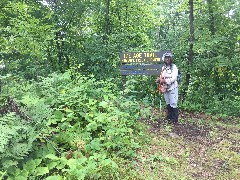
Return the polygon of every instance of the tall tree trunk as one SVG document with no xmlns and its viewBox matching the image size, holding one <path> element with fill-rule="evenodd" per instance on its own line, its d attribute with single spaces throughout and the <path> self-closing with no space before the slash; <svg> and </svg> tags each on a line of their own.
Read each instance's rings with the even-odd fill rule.
<svg viewBox="0 0 240 180">
<path fill-rule="evenodd" d="M 207 0 L 209 13 L 210 19 L 210 23 L 209 21 L 210 27 L 210 31 L 212 36 L 215 35 L 215 27 L 214 20 L 215 22 L 213 11 L 213 4 L 212 0 Z"/>
<path fill-rule="evenodd" d="M 57 51 L 58 61 L 58 62 L 56 66 L 59 68 L 57 68 L 58 70 L 62 68 L 63 62 L 62 61 L 62 57 L 63 53 L 62 55 L 61 39 L 61 33 L 60 31 L 56 32 L 55 36 L 56 44 Z"/>
<path fill-rule="evenodd" d="M 194 13 L 193 6 L 193 0 L 189 0 L 189 4 L 190 12 L 189 16 L 190 28 L 190 32 L 189 45 L 188 62 L 188 66 L 190 70 L 191 65 L 192 67 L 193 59 L 193 53 L 194 37 L 194 16 L 193 11 Z M 190 73 L 188 69 L 188 71 L 186 75 L 185 87 L 184 92 L 184 98 L 185 98 L 188 88 L 190 80 Z"/>
<path fill-rule="evenodd" d="M 110 21 L 109 16 L 110 18 L 109 14 L 110 10 L 110 4 L 111 0 L 107 0 L 106 5 L 105 21 L 105 31 L 104 40 L 107 40 L 107 36 L 109 35 L 110 31 Z"/>
<path fill-rule="evenodd" d="M 189 0 L 190 12 L 189 16 L 190 26 L 190 34 L 189 47 L 189 51 L 188 64 L 191 66 L 193 62 L 193 53 L 194 37 L 194 17 L 193 10 L 194 12 L 193 7 L 193 0 Z"/>
</svg>

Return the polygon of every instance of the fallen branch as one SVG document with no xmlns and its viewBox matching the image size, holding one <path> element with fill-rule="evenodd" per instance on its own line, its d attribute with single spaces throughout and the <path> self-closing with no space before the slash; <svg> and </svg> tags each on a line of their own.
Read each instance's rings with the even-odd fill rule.
<svg viewBox="0 0 240 180">
<path fill-rule="evenodd" d="M 3 115 L 4 115 L 10 112 L 15 112 L 16 114 L 17 115 L 18 115 L 25 120 L 29 122 L 33 120 L 23 111 L 22 111 L 20 107 L 15 100 L 8 96 L 7 99 L 7 104 L 5 105 L 1 108 L 0 109 L 0 114 Z"/>
</svg>

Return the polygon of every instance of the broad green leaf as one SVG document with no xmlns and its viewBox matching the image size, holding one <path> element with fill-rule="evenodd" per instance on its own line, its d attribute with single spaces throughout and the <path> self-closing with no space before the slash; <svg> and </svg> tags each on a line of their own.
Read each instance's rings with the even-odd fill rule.
<svg viewBox="0 0 240 180">
<path fill-rule="evenodd" d="M 55 117 L 58 119 L 62 119 L 64 116 L 62 112 L 58 110 L 57 109 L 54 113 Z"/>
<path fill-rule="evenodd" d="M 63 177 L 61 176 L 50 176 L 45 179 L 47 180 L 63 180 Z"/>
<path fill-rule="evenodd" d="M 29 177 L 21 176 L 22 175 L 15 177 L 14 180 L 27 180 L 28 178 Z"/>
<path fill-rule="evenodd" d="M 67 164 L 70 168 L 71 169 L 76 169 L 77 165 L 77 160 L 75 159 L 69 159 L 67 163 Z"/>
<path fill-rule="evenodd" d="M 24 165 L 24 169 L 30 172 L 33 172 L 41 162 L 43 160 L 39 159 L 33 159 L 35 160 L 30 160 L 25 164 Z"/>
<path fill-rule="evenodd" d="M 46 158 L 54 160 L 58 160 L 59 158 L 53 154 L 48 154 L 44 157 Z"/>
<path fill-rule="evenodd" d="M 50 172 L 49 171 L 48 167 L 37 167 L 35 171 L 35 175 L 37 176 L 41 176 L 46 174 Z"/>
<path fill-rule="evenodd" d="M 87 131 L 93 131 L 97 130 L 98 125 L 97 124 L 95 121 L 92 122 L 87 125 Z"/>
<path fill-rule="evenodd" d="M 51 163 L 47 164 L 49 170 L 50 170 L 57 166 L 58 164 L 58 162 L 49 162 Z"/>
<path fill-rule="evenodd" d="M 109 105 L 108 104 L 106 101 L 103 101 L 99 103 L 99 106 L 105 108 Z"/>
</svg>

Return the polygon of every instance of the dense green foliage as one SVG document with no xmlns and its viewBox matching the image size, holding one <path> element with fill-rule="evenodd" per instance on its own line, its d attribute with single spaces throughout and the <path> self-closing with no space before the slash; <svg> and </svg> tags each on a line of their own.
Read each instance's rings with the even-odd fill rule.
<svg viewBox="0 0 240 180">
<path fill-rule="evenodd" d="M 32 177 L 45 177 L 49 174 L 55 174 L 55 173 L 74 178 L 95 177 L 102 176 L 102 173 L 109 173 L 109 176 L 115 176 L 117 165 L 112 159 L 117 157 L 128 158 L 134 157 L 135 153 L 134 149 L 138 148 L 139 144 L 134 137 L 141 131 L 136 122 L 141 112 L 138 103 L 133 100 L 124 98 L 118 90 L 116 84 L 110 80 L 107 82 L 102 81 L 98 82 L 93 78 L 88 78 L 67 72 L 61 75 L 53 74 L 36 82 L 31 83 L 24 81 L 21 82 L 21 86 L 16 87 L 17 82 L 12 82 L 12 87 L 9 83 L 9 92 L 21 104 L 25 113 L 31 117 L 31 121 L 28 123 L 12 113 L 4 115 L 1 119 L 1 138 L 0 140 L 1 144 L 1 169 L 6 170 L 10 177 L 18 176 L 23 178 Z M 2 100 L 11 95 L 6 93 L 2 96 Z M 72 81 L 71 76 L 77 78 Z M 80 167 L 82 171 L 77 171 Z"/>
<path fill-rule="evenodd" d="M 23 179 L 39 177 L 51 179 L 65 177 L 72 179 L 97 178 L 113 178 L 120 177 L 118 166 L 119 161 L 133 158 L 139 146 L 142 132 L 137 120 L 141 117 L 144 111 L 145 115 L 149 115 L 148 105 L 159 107 L 159 99 L 164 100 L 158 95 L 154 76 L 127 76 L 126 90 L 122 91 L 122 80 L 119 74 L 119 53 L 123 51 L 154 51 L 170 49 L 174 55 L 174 63 L 177 64 L 186 79 L 186 83 L 182 82 L 180 89 L 180 100 L 179 105 L 180 109 L 199 111 L 222 116 L 239 116 L 240 102 L 240 72 L 239 68 L 240 56 L 240 16 L 239 1 L 223 0 L 194 1 L 194 23 L 193 62 L 189 63 L 190 56 L 189 49 L 189 5 L 187 0 L 166 0 L 162 1 L 154 0 L 94 0 L 47 0 L 43 2 L 36 0 L 1 0 L 0 5 L 0 65 L 5 64 L 5 68 L 1 70 L 1 96 L 2 110 L 9 106 L 7 99 L 9 96 L 17 102 L 21 110 L 30 120 L 17 113 L 1 111 L 0 124 L 0 156 L 1 162 L 0 169 L 3 175 L 12 179 L 16 176 Z M 188 84 L 186 74 L 190 75 L 190 80 Z"/>
</svg>

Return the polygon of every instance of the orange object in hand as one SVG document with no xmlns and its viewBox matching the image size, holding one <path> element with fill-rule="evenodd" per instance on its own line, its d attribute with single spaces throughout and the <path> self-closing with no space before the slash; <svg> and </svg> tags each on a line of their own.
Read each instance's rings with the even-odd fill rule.
<svg viewBox="0 0 240 180">
<path fill-rule="evenodd" d="M 167 88 L 166 80 L 162 77 L 162 75 L 163 71 L 161 71 L 159 79 L 160 79 L 160 83 L 158 85 L 158 89 L 160 93 L 165 93 Z"/>
</svg>

